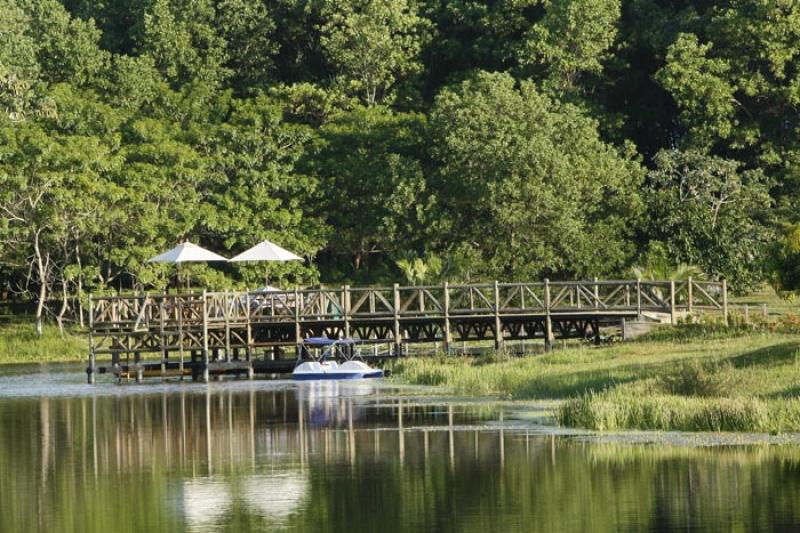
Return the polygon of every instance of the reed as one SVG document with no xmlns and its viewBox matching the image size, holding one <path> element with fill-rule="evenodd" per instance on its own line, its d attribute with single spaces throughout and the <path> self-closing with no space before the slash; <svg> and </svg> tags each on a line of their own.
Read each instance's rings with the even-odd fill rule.
<svg viewBox="0 0 800 533">
<path fill-rule="evenodd" d="M 626 429 L 728 432 L 762 432 L 779 433 L 800 431 L 800 399 L 768 400 L 755 397 L 723 397 L 705 398 L 667 395 L 655 395 L 621 389 L 614 389 L 597 393 L 589 392 L 561 403 L 556 412 L 556 419 L 559 425 L 604 431 Z"/>
</svg>

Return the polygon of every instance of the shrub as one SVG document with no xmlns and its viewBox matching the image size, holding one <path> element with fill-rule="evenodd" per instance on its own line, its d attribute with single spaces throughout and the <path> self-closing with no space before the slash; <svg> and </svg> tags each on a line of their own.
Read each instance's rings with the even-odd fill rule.
<svg viewBox="0 0 800 533">
<path fill-rule="evenodd" d="M 729 361 L 719 362 L 704 362 L 694 359 L 680 364 L 677 371 L 659 377 L 656 384 L 663 393 L 684 396 L 693 396 L 708 397 L 725 396 L 735 391 L 743 378 Z"/>
</svg>

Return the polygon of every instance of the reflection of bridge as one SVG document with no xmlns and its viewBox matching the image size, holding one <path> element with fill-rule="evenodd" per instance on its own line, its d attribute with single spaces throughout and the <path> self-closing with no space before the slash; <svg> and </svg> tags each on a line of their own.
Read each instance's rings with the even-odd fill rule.
<svg viewBox="0 0 800 533">
<path fill-rule="evenodd" d="M 88 371 L 90 383 L 96 372 L 134 373 L 139 380 L 146 370 L 162 376 L 186 371 L 207 380 L 210 373 L 273 373 L 291 370 L 292 362 L 276 356 L 281 346 L 296 346 L 309 336 L 352 337 L 375 343 L 393 344 L 392 356 L 402 355 L 406 343 L 442 343 L 447 352 L 454 341 L 493 341 L 496 349 L 502 349 L 504 341 L 542 339 L 547 350 L 555 338 L 599 338 L 601 325 L 617 325 L 651 312 L 668 314 L 673 324 L 679 312 L 702 310 L 720 311 L 727 321 L 727 283 L 691 281 L 612 281 L 508 283 L 369 288 L 342 287 L 268 292 L 206 292 L 190 294 L 95 297 L 90 301 L 90 350 Z M 112 354 L 112 368 L 97 366 L 97 354 Z M 157 363 L 144 363 L 143 354 L 159 354 Z"/>
</svg>

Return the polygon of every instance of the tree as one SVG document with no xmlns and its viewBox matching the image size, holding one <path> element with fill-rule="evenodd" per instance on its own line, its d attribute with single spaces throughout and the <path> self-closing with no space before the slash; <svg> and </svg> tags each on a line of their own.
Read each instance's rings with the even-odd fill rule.
<svg viewBox="0 0 800 533">
<path fill-rule="evenodd" d="M 696 35 L 681 34 L 668 50 L 666 66 L 658 73 L 657 78 L 664 87 L 672 94 L 681 110 L 681 119 L 692 135 L 692 145 L 699 148 L 712 146 L 714 141 L 720 138 L 725 139 L 731 135 L 735 124 L 734 117 L 735 88 L 727 79 L 731 67 L 724 59 L 708 57 L 713 44 L 700 44 Z"/>
<path fill-rule="evenodd" d="M 426 25 L 425 20 L 417 15 L 415 0 L 330 0 L 326 12 L 327 21 L 321 27 L 321 42 L 327 58 L 345 82 L 347 89 L 361 96 L 367 105 L 373 105 L 386 98 L 398 80 L 419 72 L 421 68 L 418 57 L 425 37 Z"/>
<path fill-rule="evenodd" d="M 753 288 L 763 277 L 763 260 L 771 234 L 766 217 L 772 202 L 769 196 L 770 181 L 759 171 L 741 170 L 741 163 L 693 151 L 662 151 L 656 158 L 656 168 L 649 173 L 645 197 L 651 215 L 649 233 L 652 238 L 662 241 L 676 261 L 696 265 L 712 276 L 727 278 L 736 291 L 741 292 Z"/>
<path fill-rule="evenodd" d="M 109 54 L 99 47 L 100 32 L 91 20 L 87 21 L 71 17 L 58 0 L 32 0 L 24 3 L 30 18 L 30 34 L 35 37 L 38 45 L 38 61 L 42 78 L 49 82 L 69 82 L 79 85 L 87 85 L 97 82 L 101 73 L 108 65 Z"/>
<path fill-rule="evenodd" d="M 792 2 L 766 2 L 759 0 L 737 0 L 733 2 L 716 3 L 686 19 L 685 28 L 670 47 L 666 64 L 656 78 L 672 95 L 680 111 L 680 126 L 689 133 L 679 138 L 681 148 L 696 148 L 741 161 L 751 168 L 760 168 L 777 180 L 772 192 L 780 217 L 793 221 L 800 204 L 800 117 L 797 73 L 800 68 L 800 5 Z"/>
<path fill-rule="evenodd" d="M 800 289 L 800 224 L 792 224 L 785 227 L 782 235 L 770 247 L 769 265 L 770 269 L 770 278 L 773 286 L 778 293 L 785 293 L 793 297 Z"/>
<path fill-rule="evenodd" d="M 160 72 L 176 87 L 189 82 L 198 82 L 213 87 L 222 82 L 230 74 L 223 66 L 225 59 L 225 43 L 218 33 L 215 22 L 216 11 L 211 0 L 187 1 L 147 0 L 139 22 L 136 27 L 138 50 L 153 58 Z"/>
<path fill-rule="evenodd" d="M 258 242 L 267 239 L 274 241 L 303 257 L 313 258 L 324 243 L 327 231 L 317 212 L 318 180 L 296 170 L 296 164 L 310 138 L 307 131 L 283 123 L 279 104 L 264 95 L 253 99 L 230 101 L 225 122 L 208 128 L 208 147 L 210 183 L 209 212 L 202 224 L 212 235 L 213 240 L 220 243 L 232 253 L 238 253 Z M 317 268 L 297 261 L 269 267 L 280 272 L 274 278 L 285 281 L 290 274 L 295 283 L 306 283 L 318 280 Z M 245 282 L 262 282 L 264 265 L 238 265 Z"/>
<path fill-rule="evenodd" d="M 471 249 L 478 254 L 477 276 L 516 279 L 536 279 L 543 275 L 578 276 L 598 275 L 619 271 L 631 255 L 630 237 L 635 228 L 640 206 L 637 191 L 643 173 L 628 149 L 621 150 L 601 142 L 597 132 L 597 124 L 571 105 L 560 105 L 538 91 L 532 83 L 522 82 L 518 88 L 513 78 L 506 74 L 479 73 L 476 77 L 440 94 L 432 115 L 433 155 L 439 172 L 436 188 L 445 247 Z"/>
<path fill-rule="evenodd" d="M 22 120 L 29 111 L 32 97 L 32 87 L 39 79 L 38 46 L 36 40 L 30 31 L 30 16 L 13 0 L 0 0 L 0 112 L 12 120 Z"/>
<path fill-rule="evenodd" d="M 80 293 L 84 279 L 81 267 L 81 246 L 94 237 L 104 212 L 109 207 L 108 196 L 112 188 L 106 186 L 105 176 L 114 159 L 100 138 L 91 135 L 62 133 L 54 128 L 45 129 L 40 124 L 22 123 L 0 128 L 3 150 L 0 159 L 0 211 L 3 215 L 0 237 L 5 249 L 1 262 L 19 272 L 17 290 L 26 295 L 36 295 L 36 331 L 41 334 L 47 301 L 55 290 L 60 291 L 61 307 L 56 316 L 60 327 L 76 287 Z"/>
<path fill-rule="evenodd" d="M 270 12 L 264 2 L 248 0 L 223 0 L 217 4 L 216 26 L 225 45 L 226 67 L 232 74 L 231 84 L 240 91 L 249 88 L 262 88 L 267 85 L 274 68 L 273 61 L 278 51 L 278 47 L 273 38 L 276 27 Z"/>
<path fill-rule="evenodd" d="M 545 85 L 555 90 L 558 95 L 576 90 L 581 75 L 599 75 L 603 69 L 603 64 L 611 55 L 610 51 L 616 37 L 621 7 L 621 0 L 544 0 L 545 16 L 531 27 L 518 53 L 519 63 L 524 67 L 537 67 L 542 70 L 545 78 Z"/>
<path fill-rule="evenodd" d="M 363 276 L 372 268 L 381 266 L 382 260 L 413 248 L 424 236 L 424 223 L 432 200 L 418 156 L 423 152 L 425 118 L 416 114 L 395 113 L 379 105 L 371 108 L 357 107 L 351 112 L 339 114 L 320 128 L 313 152 L 308 154 L 306 163 L 309 172 L 321 178 L 320 211 L 335 231 L 328 246 L 328 252 L 333 258 L 344 257 L 352 267 L 347 271 Z"/>
</svg>

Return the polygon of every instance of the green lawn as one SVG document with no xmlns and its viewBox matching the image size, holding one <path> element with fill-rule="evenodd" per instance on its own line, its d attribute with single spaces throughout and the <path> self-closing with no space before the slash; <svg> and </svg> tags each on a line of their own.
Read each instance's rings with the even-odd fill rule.
<svg viewBox="0 0 800 533">
<path fill-rule="evenodd" d="M 86 336 L 74 331 L 67 331 L 63 337 L 56 327 L 49 325 L 45 326 L 42 337 L 37 336 L 32 322 L 14 322 L 12 323 L 0 324 L 0 364 L 9 363 L 30 363 L 72 361 L 85 360 L 88 352 L 88 342 Z"/>
<path fill-rule="evenodd" d="M 392 368 L 398 378 L 409 383 L 446 386 L 461 394 L 478 395 L 498 395 L 514 399 L 563 399 L 555 417 L 562 425 L 604 430 L 625 428 L 699 430 L 767 431 L 775 432 L 800 431 L 800 335 L 735 331 L 711 331 L 701 326 L 684 326 L 657 332 L 643 340 L 600 347 L 584 346 L 555 351 L 546 355 L 520 358 L 487 358 L 445 357 L 401 360 Z"/>
</svg>

